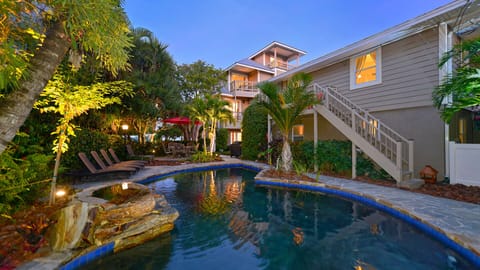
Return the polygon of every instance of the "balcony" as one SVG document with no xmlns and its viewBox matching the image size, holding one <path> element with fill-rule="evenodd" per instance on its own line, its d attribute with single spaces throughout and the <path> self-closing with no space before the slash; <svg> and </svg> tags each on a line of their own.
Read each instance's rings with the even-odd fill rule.
<svg viewBox="0 0 480 270">
<path fill-rule="evenodd" d="M 243 113 L 241 112 L 234 112 L 232 113 L 235 120 L 235 122 L 234 123 L 230 122 L 222 122 L 221 124 L 221 128 L 232 129 L 241 129 L 241 125 L 243 117 Z"/>
<path fill-rule="evenodd" d="M 249 97 L 253 98 L 254 97 L 259 93 L 259 89 L 256 86 L 258 82 L 250 81 L 244 81 L 234 80 L 236 81 L 231 81 L 230 86 L 230 91 L 233 95 L 243 97 Z"/>
<path fill-rule="evenodd" d="M 268 63 L 268 67 L 273 69 L 276 68 L 281 69 L 286 71 L 287 70 L 297 67 L 297 65 L 292 64 L 288 62 L 279 60 L 274 60 L 276 61 L 272 61 L 269 65 Z"/>
</svg>

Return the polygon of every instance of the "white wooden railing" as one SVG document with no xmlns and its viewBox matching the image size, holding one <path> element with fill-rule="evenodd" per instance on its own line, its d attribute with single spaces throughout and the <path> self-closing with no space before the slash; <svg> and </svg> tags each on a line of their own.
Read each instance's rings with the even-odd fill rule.
<svg viewBox="0 0 480 270">
<path fill-rule="evenodd" d="M 413 176 L 413 164 L 414 142 L 405 138 L 364 109 L 359 107 L 337 91 L 335 87 L 323 87 L 313 82 L 309 87 L 310 91 L 314 91 L 317 97 L 322 100 L 322 104 L 318 106 L 323 106 L 345 124 L 356 135 L 355 138 L 360 138 L 372 146 L 384 157 L 392 163 L 387 166 L 382 166 L 382 161 L 374 160 L 388 172 L 399 182 Z M 389 169 L 390 165 L 394 165 L 395 169 Z M 356 144 L 358 143 L 352 140 Z"/>
<path fill-rule="evenodd" d="M 230 90 L 231 92 L 236 91 L 248 91 L 257 92 L 260 90 L 255 86 L 259 83 L 258 82 L 252 81 L 245 81 L 239 80 L 235 80 L 230 82 Z"/>
<path fill-rule="evenodd" d="M 243 113 L 241 112 L 233 112 L 233 117 L 235 121 L 234 122 L 226 121 L 222 121 L 221 124 L 221 128 L 240 129 L 243 118 Z"/>
</svg>

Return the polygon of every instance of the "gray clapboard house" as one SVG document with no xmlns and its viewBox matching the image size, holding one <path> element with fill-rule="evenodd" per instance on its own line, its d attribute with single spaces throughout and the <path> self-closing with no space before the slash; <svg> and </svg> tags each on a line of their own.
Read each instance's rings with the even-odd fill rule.
<svg viewBox="0 0 480 270">
<path fill-rule="evenodd" d="M 441 69 L 438 68 L 439 58 L 454 45 L 466 39 L 479 37 L 480 13 L 479 1 L 455 1 L 379 33 L 332 52 L 272 78 L 270 81 L 282 83 L 298 72 L 304 72 L 312 75 L 314 81 L 310 87 L 324 103 L 306 111 L 292 132 L 292 137 L 308 140 L 318 140 L 339 139 L 352 141 L 354 149 L 360 150 L 369 156 L 399 182 L 413 178 L 418 178 L 419 172 L 425 165 L 430 165 L 439 171 L 439 179 L 449 175 L 448 162 L 449 140 L 467 139 L 459 128 L 458 117 L 449 126 L 443 122 L 432 102 L 432 91 L 454 68 L 451 62 Z M 473 125 L 470 115 L 462 127 Z M 480 137 L 477 130 L 471 137 L 470 141 Z M 352 166 L 353 175 L 356 170 Z"/>
</svg>

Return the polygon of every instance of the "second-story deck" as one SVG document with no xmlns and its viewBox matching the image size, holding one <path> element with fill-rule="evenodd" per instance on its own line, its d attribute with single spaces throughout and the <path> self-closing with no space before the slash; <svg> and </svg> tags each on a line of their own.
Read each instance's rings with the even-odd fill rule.
<svg viewBox="0 0 480 270">
<path fill-rule="evenodd" d="M 221 128 L 232 129 L 241 129 L 241 125 L 243 118 L 243 112 L 234 112 L 232 113 L 235 121 L 233 122 L 227 121 L 223 121 L 220 126 Z"/>
<path fill-rule="evenodd" d="M 258 82 L 250 81 L 240 81 L 236 80 L 230 82 L 230 93 L 235 96 L 245 97 L 249 97 L 253 98 L 254 97 L 259 93 L 259 89 L 257 87 Z"/>
</svg>

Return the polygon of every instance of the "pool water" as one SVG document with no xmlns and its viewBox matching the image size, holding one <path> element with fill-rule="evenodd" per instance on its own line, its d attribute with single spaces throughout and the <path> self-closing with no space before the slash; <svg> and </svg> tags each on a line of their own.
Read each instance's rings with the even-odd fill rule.
<svg viewBox="0 0 480 270">
<path fill-rule="evenodd" d="M 137 247 L 95 261 L 81 269 L 351 269 L 356 270 L 389 269 L 475 269 L 472 265 L 458 254 L 399 219 L 375 209 L 356 202 L 342 199 L 334 196 L 297 191 L 275 189 L 255 186 L 253 178 L 257 172 L 240 169 L 223 169 L 221 170 L 182 174 L 159 180 L 149 185 L 154 190 L 165 195 L 169 203 L 181 213 L 173 231 Z"/>
</svg>

